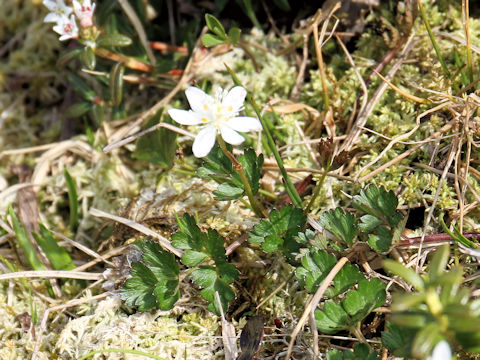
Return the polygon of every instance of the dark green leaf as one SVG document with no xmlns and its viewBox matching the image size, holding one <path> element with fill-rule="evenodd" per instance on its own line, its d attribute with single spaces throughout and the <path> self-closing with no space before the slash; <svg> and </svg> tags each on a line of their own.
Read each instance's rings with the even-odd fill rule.
<svg viewBox="0 0 480 360">
<path fill-rule="evenodd" d="M 375 250 L 379 252 L 387 252 L 390 248 L 393 236 L 391 231 L 384 226 L 379 226 L 375 229 L 375 233 L 368 235 L 368 244 Z"/>
<path fill-rule="evenodd" d="M 66 113 L 66 117 L 71 118 L 78 118 L 85 114 L 92 109 L 93 105 L 91 102 L 87 102 L 83 101 L 85 102 L 80 102 L 73 105 L 67 108 Z"/>
<path fill-rule="evenodd" d="M 132 264 L 132 269 L 130 274 L 133 278 L 128 279 L 122 287 L 121 295 L 128 305 L 138 307 L 140 311 L 147 311 L 157 306 L 156 296 L 154 294 L 154 290 L 158 282 L 156 277 L 150 269 L 142 263 L 137 262 Z"/>
<path fill-rule="evenodd" d="M 291 10 L 290 5 L 288 0 L 273 0 L 273 1 L 277 7 L 286 12 Z"/>
<path fill-rule="evenodd" d="M 92 48 L 88 46 L 85 46 L 83 50 L 81 58 L 83 64 L 86 68 L 93 71 L 96 65 L 96 57 L 94 52 Z"/>
<path fill-rule="evenodd" d="M 359 282 L 358 289 L 349 291 L 342 303 L 345 310 L 353 319 L 359 321 L 369 314 L 370 312 L 384 303 L 386 298 L 386 293 L 385 291 L 386 285 L 377 278 L 375 278 L 369 281 L 365 279 Z"/>
<path fill-rule="evenodd" d="M 65 167 L 64 171 L 64 175 L 68 191 L 69 207 L 69 223 L 71 231 L 75 232 L 78 222 L 78 197 L 75 183 L 69 173 Z"/>
<path fill-rule="evenodd" d="M 370 347 L 366 344 L 357 344 L 353 350 L 346 350 L 342 352 L 336 349 L 328 351 L 327 356 L 327 360 L 376 360 L 381 359 L 375 351 L 370 353 Z"/>
<path fill-rule="evenodd" d="M 136 146 L 136 149 L 133 155 L 135 158 L 143 161 L 147 161 L 151 163 L 169 168 L 173 166 L 176 149 L 176 140 L 177 134 L 165 128 L 160 128 L 145 135 L 138 139 Z M 162 113 L 160 110 L 148 123 L 147 127 L 153 126 L 159 123 Z M 170 123 L 173 121 L 168 117 L 164 117 L 164 123 Z"/>
<path fill-rule="evenodd" d="M 269 220 L 262 220 L 254 227 L 254 231 L 250 233 L 249 241 L 256 244 L 260 244 L 265 251 L 270 252 L 282 249 L 287 257 L 291 257 L 303 246 L 294 239 L 306 222 L 306 217 L 301 209 L 296 208 L 291 205 L 283 207 L 280 211 L 276 210 L 272 210 L 269 216 Z"/>
<path fill-rule="evenodd" d="M 109 33 L 111 34 L 106 34 L 100 37 L 97 42 L 97 45 L 101 47 L 121 47 L 128 46 L 132 44 L 132 40 L 130 37 L 117 33 Z"/>
<path fill-rule="evenodd" d="M 91 102 L 98 97 L 97 96 L 95 92 L 95 91 L 90 88 L 82 79 L 71 73 L 67 74 L 67 78 L 69 82 L 75 91 L 85 100 Z"/>
<path fill-rule="evenodd" d="M 376 216 L 378 218 L 387 218 L 395 215 L 396 209 L 398 205 L 398 201 L 392 190 L 388 192 L 382 187 L 378 187 L 375 185 L 370 185 L 367 189 L 363 189 L 359 195 L 354 196 L 353 206 L 357 209 L 362 211 L 368 214 Z"/>
<path fill-rule="evenodd" d="M 195 266 L 199 264 L 203 261 L 209 256 L 203 252 L 196 251 L 192 250 L 187 250 L 184 254 L 181 259 L 182 263 L 188 266 Z"/>
<path fill-rule="evenodd" d="M 346 244 L 351 247 L 358 233 L 358 230 L 355 217 L 351 214 L 345 212 L 342 208 L 337 208 L 334 210 L 328 211 L 321 216 L 318 222 L 322 226 L 328 231 L 334 235 L 340 240 Z"/>
<path fill-rule="evenodd" d="M 323 310 L 315 310 L 315 317 L 317 328 L 323 332 L 328 334 L 332 334 L 346 328 L 350 325 L 348 315 L 345 311 L 340 304 L 330 300 L 330 301 L 325 302 Z"/>
<path fill-rule="evenodd" d="M 123 78 L 125 67 L 123 63 L 116 63 L 112 68 L 110 72 L 109 79 L 110 100 L 113 106 L 119 106 L 122 100 L 123 94 Z"/>
<path fill-rule="evenodd" d="M 135 244 L 143 253 L 142 258 L 143 260 L 154 274 L 158 280 L 163 280 L 176 278 L 179 274 L 179 267 L 174 255 L 169 252 L 165 251 L 159 244 L 153 241 L 139 241 Z"/>
<path fill-rule="evenodd" d="M 259 183 L 262 171 L 264 159 L 262 153 L 258 157 L 253 149 L 250 148 L 245 150 L 243 154 L 238 157 L 238 161 L 242 166 L 253 193 L 255 195 L 257 194 L 259 187 Z"/>
<path fill-rule="evenodd" d="M 121 297 L 131 306 L 135 306 L 141 311 L 146 311 L 155 307 L 165 310 L 171 309 L 180 296 L 179 287 L 179 267 L 173 254 L 166 251 L 157 243 L 150 241 L 139 241 L 135 244 L 143 253 L 142 258 L 143 262 L 134 262 L 130 273 L 131 278 L 126 281 L 121 290 Z"/>
<path fill-rule="evenodd" d="M 178 280 L 169 280 L 165 282 L 159 282 L 155 287 L 154 292 L 158 305 L 161 310 L 168 310 L 172 309 L 180 297 L 180 292 L 178 288 Z"/>
</svg>

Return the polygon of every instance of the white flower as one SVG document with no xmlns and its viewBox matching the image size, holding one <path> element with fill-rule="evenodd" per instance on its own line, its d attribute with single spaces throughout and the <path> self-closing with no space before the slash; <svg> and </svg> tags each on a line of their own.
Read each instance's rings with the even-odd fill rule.
<svg viewBox="0 0 480 360">
<path fill-rule="evenodd" d="M 91 0 L 84 0 L 81 2 L 77 0 L 73 0 L 73 5 L 74 11 L 76 15 L 80 22 L 80 25 L 85 28 L 87 27 L 91 27 L 93 24 L 93 15 L 96 4 L 94 2 L 92 6 Z"/>
<path fill-rule="evenodd" d="M 47 7 L 50 12 L 44 19 L 44 22 L 57 22 L 61 21 L 64 17 L 68 17 L 73 10 L 72 7 L 66 5 L 63 0 L 43 0 L 44 7 Z"/>
<path fill-rule="evenodd" d="M 53 28 L 54 31 L 61 35 L 59 39 L 61 41 L 66 40 L 72 38 L 77 38 L 78 36 L 78 28 L 75 19 L 74 15 L 72 14 L 70 18 L 66 17 L 61 18 Z"/>
<path fill-rule="evenodd" d="M 444 340 L 443 340 L 436 344 L 431 356 L 431 360 L 451 360 L 452 358 L 452 353 L 448 342 Z"/>
<path fill-rule="evenodd" d="M 228 91 L 219 89 L 213 98 L 201 90 L 195 87 L 188 88 L 185 93 L 192 110 L 189 111 L 176 109 L 170 109 L 167 113 L 177 122 L 184 125 L 193 125 L 204 124 L 202 129 L 195 138 L 192 149 L 195 157 L 203 157 L 207 155 L 214 145 L 216 137 L 218 131 L 226 142 L 233 145 L 239 145 L 246 139 L 236 131 L 246 132 L 253 131 L 262 131 L 262 126 L 258 119 L 251 117 L 237 117 L 238 113 L 243 109 L 243 105 L 247 92 L 242 86 L 237 86 Z"/>
</svg>

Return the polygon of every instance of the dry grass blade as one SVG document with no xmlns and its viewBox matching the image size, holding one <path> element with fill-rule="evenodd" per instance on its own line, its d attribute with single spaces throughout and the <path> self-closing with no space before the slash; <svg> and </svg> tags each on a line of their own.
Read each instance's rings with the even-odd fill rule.
<svg viewBox="0 0 480 360">
<path fill-rule="evenodd" d="M 429 101 L 428 100 L 412 95 L 402 90 L 396 86 L 384 77 L 381 74 L 374 70 L 375 74 L 379 77 L 385 82 L 395 91 L 406 98 L 415 102 L 420 103 L 426 103 Z"/>
<path fill-rule="evenodd" d="M 24 278 L 49 278 L 53 279 L 60 278 L 65 278 L 85 280 L 95 280 L 103 279 L 104 277 L 103 273 L 94 273 L 74 271 L 50 270 L 39 270 L 37 271 L 24 271 L 2 274 L 0 276 L 0 281 L 5 280 Z"/>
<path fill-rule="evenodd" d="M 238 350 L 236 340 L 232 341 L 234 339 L 236 339 L 235 330 L 234 326 L 226 320 L 218 291 L 215 294 L 216 301 L 221 313 L 222 333 L 222 339 L 225 351 L 225 360 L 235 360 L 238 354 Z"/>
<path fill-rule="evenodd" d="M 97 209 L 91 207 L 90 214 L 94 216 L 101 217 L 116 221 L 132 228 L 148 236 L 150 236 L 158 240 L 160 245 L 165 249 L 169 251 L 178 257 L 183 257 L 183 251 L 179 250 L 172 246 L 168 240 L 159 234 L 144 226 L 135 221 L 131 220 L 118 216 L 112 215 Z"/>
<path fill-rule="evenodd" d="M 368 118 L 373 111 L 376 105 L 387 88 L 389 84 L 383 82 L 376 90 L 367 104 L 367 106 L 359 113 L 351 130 L 347 137 L 341 146 L 339 151 L 349 151 L 360 135 L 362 129 L 365 125 Z M 386 77 L 388 79 L 392 78 L 399 69 L 402 64 L 404 59 L 414 47 L 416 43 L 415 38 L 415 33 L 412 32 L 403 49 L 399 57 L 389 71 Z"/>
<path fill-rule="evenodd" d="M 375 176 L 386 169 L 410 155 L 417 150 L 422 146 L 423 146 L 423 142 L 411 148 L 400 155 L 384 164 L 367 175 L 359 179 L 357 182 L 362 183 L 366 181 Z M 459 119 L 455 118 L 451 120 L 438 131 L 433 134 L 426 139 L 430 140 L 435 139 L 447 131 L 451 129 L 458 120 Z"/>
</svg>

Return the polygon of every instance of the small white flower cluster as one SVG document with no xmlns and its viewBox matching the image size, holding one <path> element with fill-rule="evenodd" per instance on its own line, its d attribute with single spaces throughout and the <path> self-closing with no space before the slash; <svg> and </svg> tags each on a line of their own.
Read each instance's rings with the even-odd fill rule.
<svg viewBox="0 0 480 360">
<path fill-rule="evenodd" d="M 79 30 L 76 18 L 78 20 L 82 28 L 87 28 L 93 26 L 93 15 L 96 4 L 91 2 L 91 0 L 73 0 L 72 4 L 73 8 L 65 4 L 64 0 L 43 0 L 44 5 L 51 12 L 45 17 L 44 22 L 52 22 L 57 24 L 52 29 L 59 34 L 61 41 L 73 38 L 78 38 L 79 34 Z"/>
</svg>

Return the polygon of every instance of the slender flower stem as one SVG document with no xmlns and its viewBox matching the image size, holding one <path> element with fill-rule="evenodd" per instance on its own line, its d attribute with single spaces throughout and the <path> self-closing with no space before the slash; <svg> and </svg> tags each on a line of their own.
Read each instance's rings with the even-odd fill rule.
<svg viewBox="0 0 480 360">
<path fill-rule="evenodd" d="M 262 125 L 262 127 L 267 139 L 267 142 L 274 156 L 280 171 L 285 182 L 285 186 L 287 193 L 295 206 L 302 209 L 302 201 L 295 187 L 291 181 L 286 171 L 279 153 L 274 141 L 271 133 L 269 128 L 266 123 L 264 118 L 261 116 L 260 109 L 249 92 L 247 95 L 247 99 L 252 106 L 256 114 Z M 242 84 L 233 71 L 225 63 L 225 65 L 233 80 L 236 85 L 243 86 Z M 273 112 L 274 116 L 277 116 L 275 112 Z"/>
<path fill-rule="evenodd" d="M 232 153 L 228 150 L 224 141 L 222 137 L 218 134 L 217 140 L 221 149 L 224 153 L 232 162 L 236 171 L 239 173 L 241 180 L 244 186 L 244 190 L 248 197 L 252 208 L 256 215 L 262 218 L 268 217 L 266 211 L 257 201 L 253 193 L 252 189 L 244 172 L 242 164 L 238 162 Z"/>
<path fill-rule="evenodd" d="M 325 168 L 323 173 L 320 178 L 317 182 L 312 196 L 309 203 L 308 204 L 304 211 L 305 214 L 308 214 L 312 207 L 314 202 L 320 193 L 321 190 L 323 186 L 323 184 L 330 168 L 330 166 L 326 167 L 328 168 Z"/>
</svg>

